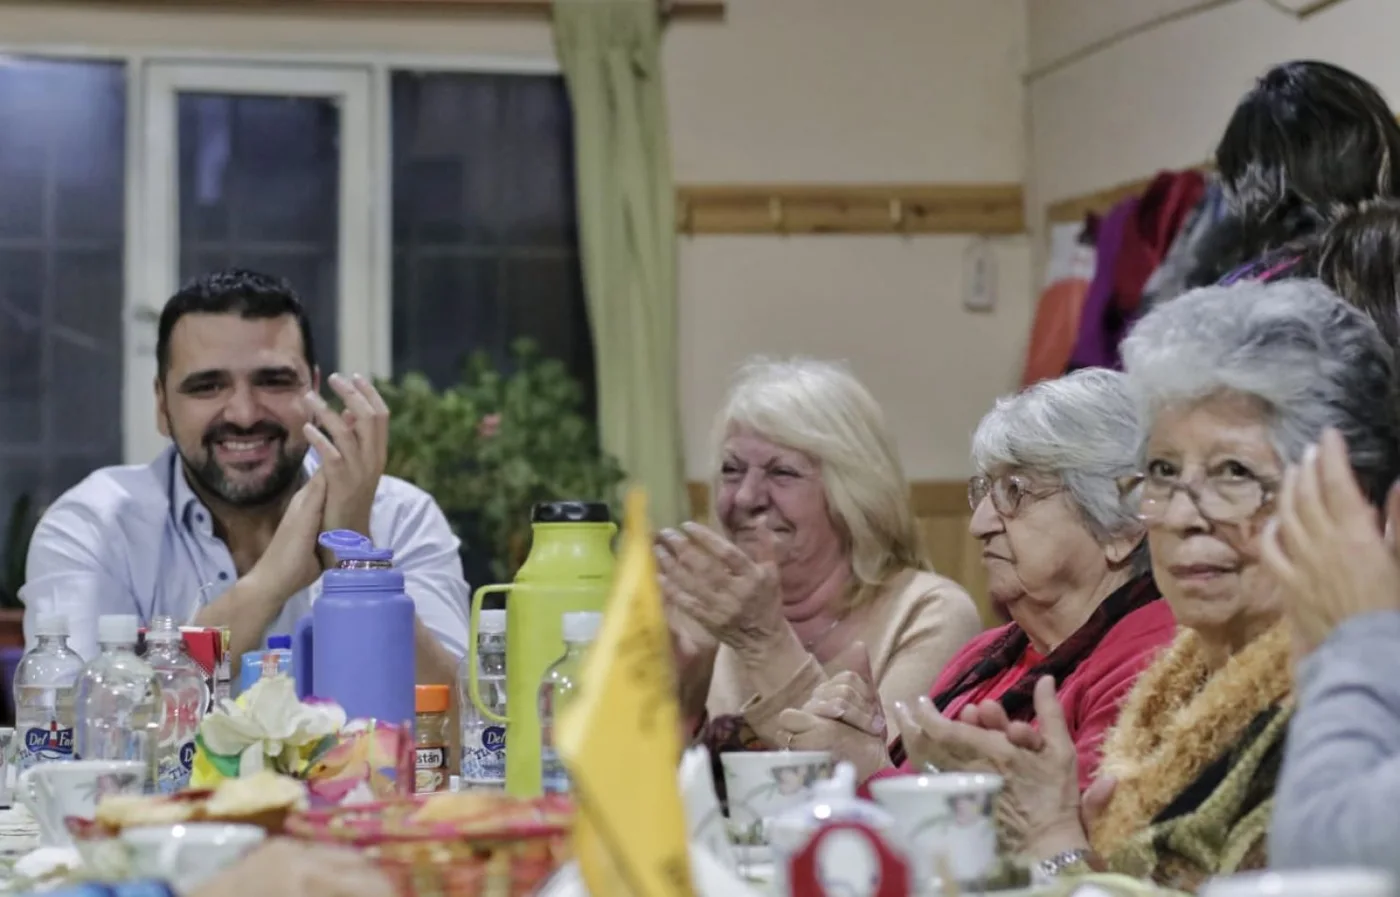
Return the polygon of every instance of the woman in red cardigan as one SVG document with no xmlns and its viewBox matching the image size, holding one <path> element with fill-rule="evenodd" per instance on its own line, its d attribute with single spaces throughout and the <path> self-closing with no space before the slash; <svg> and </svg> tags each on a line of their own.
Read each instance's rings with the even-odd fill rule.
<svg viewBox="0 0 1400 897">
<path fill-rule="evenodd" d="M 1089 368 L 1056 380 L 1042 382 L 998 403 L 979 425 L 973 440 L 973 460 L 980 474 L 970 480 L 971 531 L 982 543 L 990 598 L 1004 605 L 1013 622 L 978 636 L 958 652 L 935 679 L 928 700 L 944 715 L 999 729 L 1011 720 L 1034 721 L 1033 684 L 1044 675 L 1054 676 L 1079 756 L 1081 788 L 1087 788 L 1097 770 L 1099 745 L 1136 677 L 1175 635 L 1175 622 L 1153 581 L 1141 523 L 1121 502 L 1117 480 L 1137 469 L 1138 413 L 1121 372 Z M 887 744 L 887 725 L 866 673 L 862 646 L 854 644 L 845 657 L 846 670 L 829 679 L 800 710 L 787 710 L 779 719 L 783 746 L 804 750 L 825 749 L 856 764 L 861 778 L 936 768 L 945 772 L 972 767 L 977 758 L 950 756 L 946 749 L 924 741 Z"/>
</svg>

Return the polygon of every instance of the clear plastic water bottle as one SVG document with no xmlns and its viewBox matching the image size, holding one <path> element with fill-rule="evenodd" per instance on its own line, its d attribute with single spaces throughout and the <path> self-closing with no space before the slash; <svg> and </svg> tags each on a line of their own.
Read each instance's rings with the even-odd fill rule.
<svg viewBox="0 0 1400 897">
<path fill-rule="evenodd" d="M 195 739 L 210 698 L 209 689 L 202 667 L 187 653 L 183 637 L 173 617 L 158 617 L 153 620 L 146 636 L 147 650 L 145 660 L 153 669 L 160 687 L 163 710 L 156 752 L 156 789 L 163 793 L 174 793 L 188 786 L 195 753 Z"/>
<path fill-rule="evenodd" d="M 132 760 L 146 764 L 151 784 L 155 779 L 155 766 L 163 706 L 161 691 L 155 670 L 135 653 L 138 634 L 138 618 L 133 615 L 105 615 L 98 618 L 99 655 L 87 665 L 77 680 L 75 691 L 75 756 L 80 759 Z"/>
<path fill-rule="evenodd" d="M 542 786 L 544 793 L 568 793 L 571 787 L 567 771 L 557 754 L 554 743 L 554 723 L 557 716 L 577 693 L 585 652 L 596 636 L 601 624 L 602 614 L 594 612 L 565 613 L 562 620 L 563 638 L 566 648 L 565 654 L 546 671 L 540 687 L 538 708 L 542 738 L 541 748 Z"/>
<path fill-rule="evenodd" d="M 468 656 L 459 668 L 459 705 L 462 709 L 461 730 L 462 755 L 460 780 L 462 790 L 503 790 L 505 786 L 505 726 L 485 717 L 470 698 L 468 692 Z M 502 610 L 483 610 L 480 614 L 478 631 L 479 685 L 481 697 L 496 714 L 504 716 L 506 712 L 506 612 Z"/>
<path fill-rule="evenodd" d="M 84 667 L 83 659 L 67 645 L 68 623 L 66 616 L 55 614 L 39 614 L 36 619 L 34 648 L 23 656 L 16 670 L 14 684 L 17 735 L 14 750 L 18 769 L 22 771 L 40 762 L 73 760 L 74 731 L 73 702 L 74 686 Z"/>
</svg>

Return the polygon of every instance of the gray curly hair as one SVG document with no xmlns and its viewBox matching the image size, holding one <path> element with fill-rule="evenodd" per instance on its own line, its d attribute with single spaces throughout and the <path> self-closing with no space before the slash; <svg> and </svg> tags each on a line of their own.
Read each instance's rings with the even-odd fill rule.
<svg viewBox="0 0 1400 897">
<path fill-rule="evenodd" d="M 1154 309 L 1137 324 L 1120 347 L 1126 372 L 1141 406 L 1144 443 L 1154 417 L 1166 406 L 1198 401 L 1224 392 L 1249 397 L 1266 407 L 1272 446 L 1283 463 L 1296 463 L 1327 426 L 1339 430 L 1346 440 L 1355 475 L 1371 501 L 1380 507 L 1400 468 L 1400 427 L 1395 399 L 1395 356 L 1372 321 L 1316 280 L 1286 280 L 1267 283 L 1251 282 L 1195 290 Z"/>
<path fill-rule="evenodd" d="M 1057 479 L 1078 509 L 1088 529 L 1101 544 L 1142 534 L 1143 524 L 1124 506 L 1116 480 L 1137 470 L 1140 429 L 1136 403 L 1123 373 L 1101 368 L 1089 368 L 1033 385 L 1020 392 L 998 400 L 976 429 L 971 445 L 974 468 L 985 475 L 1018 469 Z M 1144 541 L 1135 551 L 1131 562 L 1134 572 L 1144 572 L 1150 565 Z"/>
</svg>

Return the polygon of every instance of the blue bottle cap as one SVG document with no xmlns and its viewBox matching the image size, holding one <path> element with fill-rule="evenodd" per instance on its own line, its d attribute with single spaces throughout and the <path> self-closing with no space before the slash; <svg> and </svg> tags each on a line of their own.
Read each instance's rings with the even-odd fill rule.
<svg viewBox="0 0 1400 897">
<path fill-rule="evenodd" d="M 292 645 L 291 635 L 282 634 L 268 636 L 267 645 L 269 650 L 286 649 L 290 650 Z"/>
<path fill-rule="evenodd" d="M 376 549 L 371 540 L 357 532 L 349 530 L 335 530 L 321 534 L 318 541 L 324 547 L 333 552 L 339 561 L 374 561 L 387 562 L 392 561 L 393 555 L 392 549 Z"/>
</svg>

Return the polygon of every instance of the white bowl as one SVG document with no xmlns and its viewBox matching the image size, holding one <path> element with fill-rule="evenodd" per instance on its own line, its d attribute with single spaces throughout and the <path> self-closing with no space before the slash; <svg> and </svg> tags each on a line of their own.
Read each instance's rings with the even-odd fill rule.
<svg viewBox="0 0 1400 897">
<path fill-rule="evenodd" d="M 266 836 L 265 830 L 257 826 L 219 823 L 188 823 L 168 826 L 135 827 L 121 831 L 119 838 L 128 851 L 132 872 L 138 876 L 171 882 L 180 891 L 188 891 L 237 862 L 246 854 L 261 844 Z"/>
</svg>

